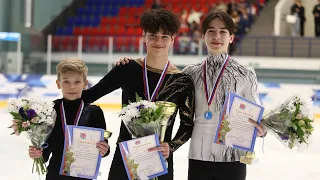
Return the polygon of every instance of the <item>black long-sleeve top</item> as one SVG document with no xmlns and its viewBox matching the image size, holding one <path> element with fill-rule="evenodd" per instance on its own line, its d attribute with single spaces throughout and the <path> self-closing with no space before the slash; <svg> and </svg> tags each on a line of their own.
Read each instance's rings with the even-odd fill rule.
<svg viewBox="0 0 320 180">
<path fill-rule="evenodd" d="M 312 12 L 314 16 L 314 18 L 319 19 L 320 19 L 320 3 L 316 5 L 315 5 Z M 316 12 L 319 16 L 317 17 L 315 16 Z"/>
<path fill-rule="evenodd" d="M 168 71 L 158 94 L 155 99 L 155 101 L 167 101 L 175 103 L 177 107 L 175 111 L 168 121 L 167 128 L 164 141 L 169 143 L 171 153 L 188 141 L 192 134 L 194 113 L 195 109 L 195 88 L 192 80 L 190 76 L 182 73 L 179 69 Z M 129 104 L 129 101 L 134 102 L 136 101 L 136 92 L 141 98 L 145 99 L 142 66 L 142 60 L 134 60 L 136 61 L 131 61 L 127 64 L 114 67 L 111 71 L 100 80 L 96 85 L 89 89 L 84 91 L 81 98 L 86 102 L 93 102 L 103 96 L 119 88 L 122 88 L 122 104 Z M 149 84 L 150 94 L 152 94 L 161 75 L 161 70 L 154 69 L 150 67 L 147 67 L 147 71 Z M 132 139 L 132 138 L 122 121 L 118 142 Z M 172 140 L 172 131 L 174 123 L 178 111 L 179 109 L 180 121 L 180 126 L 174 138 Z"/>
<path fill-rule="evenodd" d="M 62 123 L 60 109 L 60 105 L 63 100 L 67 125 L 74 125 L 74 120 L 81 102 L 81 99 L 71 101 L 63 99 L 58 99 L 54 101 L 54 109 L 56 110 L 57 116 L 53 131 L 52 132 L 46 141 L 49 146 L 43 150 L 43 157 L 46 162 L 48 161 L 50 154 L 53 154 L 49 162 L 48 171 L 46 178 L 46 180 L 85 180 L 82 178 L 78 178 L 59 175 L 64 146 L 64 133 L 62 127 Z M 83 110 L 78 123 L 78 126 L 84 126 L 96 128 L 106 129 L 106 125 L 103 112 L 99 106 L 90 105 L 85 103 Z M 109 154 L 109 150 L 105 156 Z"/>
<path fill-rule="evenodd" d="M 306 20 L 305 15 L 305 10 L 303 6 L 299 6 L 295 4 L 291 6 L 291 14 L 298 13 L 299 17 L 301 21 L 305 21 Z"/>
</svg>

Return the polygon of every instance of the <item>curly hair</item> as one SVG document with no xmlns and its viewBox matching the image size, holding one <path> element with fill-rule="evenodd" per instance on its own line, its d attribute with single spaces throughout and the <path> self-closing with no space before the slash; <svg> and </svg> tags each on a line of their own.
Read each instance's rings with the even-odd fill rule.
<svg viewBox="0 0 320 180">
<path fill-rule="evenodd" d="M 159 32 L 161 28 L 165 34 L 173 35 L 178 33 L 180 26 L 180 20 L 178 16 L 170 11 L 165 9 L 153 9 L 145 12 L 141 15 L 140 20 L 140 25 L 144 32 L 155 33 L 155 34 Z"/>
</svg>

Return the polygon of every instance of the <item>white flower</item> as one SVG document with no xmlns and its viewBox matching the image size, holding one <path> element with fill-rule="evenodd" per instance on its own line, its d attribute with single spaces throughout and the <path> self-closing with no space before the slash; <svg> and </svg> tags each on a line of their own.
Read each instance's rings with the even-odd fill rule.
<svg viewBox="0 0 320 180">
<path fill-rule="evenodd" d="M 300 95 L 296 94 L 295 97 L 295 101 L 300 101 L 301 99 Z"/>
<path fill-rule="evenodd" d="M 314 116 L 314 114 L 312 108 L 312 107 L 305 106 L 301 106 L 300 111 L 301 109 L 301 115 L 302 113 L 304 117 L 308 117 L 309 119 L 313 120 Z"/>
<path fill-rule="evenodd" d="M 8 104 L 16 104 L 17 99 L 15 98 L 8 98 L 7 102 L 8 100 Z"/>
<path fill-rule="evenodd" d="M 52 113 L 54 104 L 52 103 L 54 102 L 49 101 L 45 101 L 44 104 L 44 108 L 45 110 L 44 111 L 46 115 L 50 115 Z"/>
<path fill-rule="evenodd" d="M 124 106 L 120 112 L 120 114 L 126 114 L 126 112 L 129 108 L 127 105 L 125 108 Z"/>
<path fill-rule="evenodd" d="M 18 103 L 17 101 L 18 105 L 17 103 L 18 107 L 27 107 L 25 106 L 29 103 L 23 99 L 18 99 Z"/>
<path fill-rule="evenodd" d="M 39 119 L 38 123 L 46 122 L 46 117 L 40 117 L 40 121 Z"/>
<path fill-rule="evenodd" d="M 290 101 L 288 104 L 286 109 L 290 111 L 290 112 L 294 112 L 296 110 L 296 106 L 295 106 L 293 101 Z"/>
<path fill-rule="evenodd" d="M 8 101 L 8 109 L 7 107 L 8 112 L 18 112 L 19 110 L 18 106 L 15 104 L 14 103 L 14 102 L 9 103 Z"/>
<path fill-rule="evenodd" d="M 129 109 L 126 113 L 126 116 L 128 116 L 132 118 L 130 119 L 135 118 L 140 116 L 139 111 L 139 110 L 135 108 L 131 108 L 133 109 Z"/>
<path fill-rule="evenodd" d="M 47 116 L 51 115 L 51 114 L 53 110 L 52 108 L 48 107 L 47 107 L 43 109 L 43 113 Z"/>
<path fill-rule="evenodd" d="M 130 104 L 130 107 L 135 108 L 141 105 L 141 103 L 139 102 L 134 102 Z"/>
<path fill-rule="evenodd" d="M 158 106 L 153 102 L 149 103 L 146 105 L 146 108 L 152 108 L 154 110 L 158 108 Z"/>
<path fill-rule="evenodd" d="M 55 123 L 54 122 L 53 118 L 49 117 L 47 117 L 45 122 L 49 124 Z"/>
<path fill-rule="evenodd" d="M 146 105 L 150 104 L 150 102 L 146 100 L 142 100 L 141 102 L 140 100 L 141 104 L 142 104 L 146 106 Z"/>
<path fill-rule="evenodd" d="M 44 104 L 47 108 L 53 108 L 54 107 L 54 103 L 51 101 L 45 101 Z"/>
<path fill-rule="evenodd" d="M 128 122 L 131 121 L 132 118 L 126 115 L 122 116 L 121 118 L 124 122 Z"/>
</svg>

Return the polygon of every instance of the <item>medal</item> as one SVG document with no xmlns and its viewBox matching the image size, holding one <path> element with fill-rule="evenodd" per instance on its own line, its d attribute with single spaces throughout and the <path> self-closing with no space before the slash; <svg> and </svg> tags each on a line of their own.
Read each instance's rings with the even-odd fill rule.
<svg viewBox="0 0 320 180">
<path fill-rule="evenodd" d="M 227 56 L 223 64 L 219 74 L 216 81 L 213 86 L 213 88 L 209 97 L 209 89 L 207 81 L 208 77 L 207 76 L 207 59 L 205 60 L 204 65 L 204 86 L 206 98 L 208 106 L 208 110 L 204 112 L 204 115 L 205 119 L 209 120 L 211 119 L 213 115 L 211 111 L 210 112 L 209 107 L 211 104 L 215 93 L 218 85 L 221 79 L 223 73 L 226 68 L 230 58 L 227 54 Z"/>
<path fill-rule="evenodd" d="M 168 61 L 165 66 L 160 77 L 156 86 L 151 96 L 150 96 L 148 79 L 146 63 L 146 57 L 144 60 L 143 71 L 144 89 L 146 98 L 148 101 L 153 102 L 159 91 L 162 84 L 167 73 L 168 68 L 170 64 L 170 62 Z"/>
<path fill-rule="evenodd" d="M 60 105 L 60 109 L 62 124 L 62 129 L 65 134 L 65 131 L 67 131 L 67 122 L 65 114 L 64 105 L 63 100 Z M 74 125 L 76 125 L 77 126 L 79 122 L 80 118 L 81 115 L 84 107 L 84 103 L 81 99 L 81 103 L 78 109 L 76 116 L 74 120 Z"/>
<path fill-rule="evenodd" d="M 210 119 L 212 118 L 212 112 L 210 110 L 206 110 L 208 111 L 205 111 L 204 115 L 205 119 L 209 120 Z"/>
<path fill-rule="evenodd" d="M 69 175 L 70 171 L 71 164 L 75 161 L 73 154 L 74 154 L 71 149 L 71 136 L 69 131 L 67 127 L 67 123 L 64 106 L 63 100 L 60 105 L 60 109 L 62 125 L 62 129 L 64 133 L 65 138 L 64 145 L 65 149 L 64 147 L 65 154 L 64 152 L 63 158 L 61 162 L 59 174 L 62 175 Z M 80 104 L 76 115 L 73 123 L 76 127 L 78 124 L 84 107 L 84 103 L 81 99 L 81 104 Z"/>
</svg>

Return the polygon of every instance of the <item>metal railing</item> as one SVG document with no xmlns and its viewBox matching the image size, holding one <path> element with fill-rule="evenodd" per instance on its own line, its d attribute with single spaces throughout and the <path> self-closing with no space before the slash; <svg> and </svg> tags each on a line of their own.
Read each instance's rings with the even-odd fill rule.
<svg viewBox="0 0 320 180">
<path fill-rule="evenodd" d="M 54 59 L 53 55 L 60 54 L 59 58 L 63 56 L 75 55 L 81 58 L 87 53 L 101 55 L 104 59 L 103 63 L 108 65 L 108 71 L 112 66 L 110 60 L 119 54 L 134 54 L 142 57 L 146 52 L 146 48 L 140 36 L 115 36 L 111 37 L 103 36 L 47 36 L 47 37 L 39 35 L 22 35 L 22 55 L 23 69 L 17 70 L 14 72 L 31 73 L 42 73 L 51 74 L 54 66 L 52 63 L 62 59 Z M 283 37 L 278 37 L 274 36 L 266 37 L 253 37 L 248 36 L 244 37 L 236 37 L 235 50 L 230 54 L 238 56 L 254 56 L 277 57 L 305 57 L 320 58 L 320 38 Z M 204 44 L 202 40 L 191 40 L 183 41 L 178 37 L 175 41 L 168 55 L 173 56 L 177 55 L 188 56 L 192 55 L 201 58 L 207 54 L 206 46 Z M 90 59 L 90 63 L 97 64 L 102 63 L 94 59 Z M 41 71 L 39 70 L 40 64 L 41 64 Z"/>
<path fill-rule="evenodd" d="M 320 53 L 318 50 L 320 47 L 320 39 L 309 37 L 290 37 L 268 36 L 247 36 L 243 37 L 235 37 L 236 41 L 232 46 L 233 50 L 232 54 L 239 56 L 261 56 L 284 57 L 309 57 L 320 58 Z M 87 36 L 84 37 L 80 36 L 76 37 L 60 36 L 52 36 L 55 41 L 52 45 L 52 52 L 79 52 L 77 53 L 85 52 L 111 52 L 115 53 L 124 52 L 143 54 L 146 49 L 143 44 L 140 36 L 113 36 L 115 37 Z M 172 48 L 172 54 L 195 55 L 201 56 L 207 53 L 206 47 L 201 39 L 195 40 L 189 37 L 189 40 L 185 41 L 181 37 L 177 37 Z"/>
<path fill-rule="evenodd" d="M 239 40 L 237 44 L 237 48 L 236 55 L 241 56 L 259 56 L 282 57 L 301 57 L 320 58 L 320 50 L 319 52 L 320 44 L 320 39 L 311 37 L 290 37 L 268 36 L 256 36 L 258 37 L 247 36 Z"/>
</svg>

